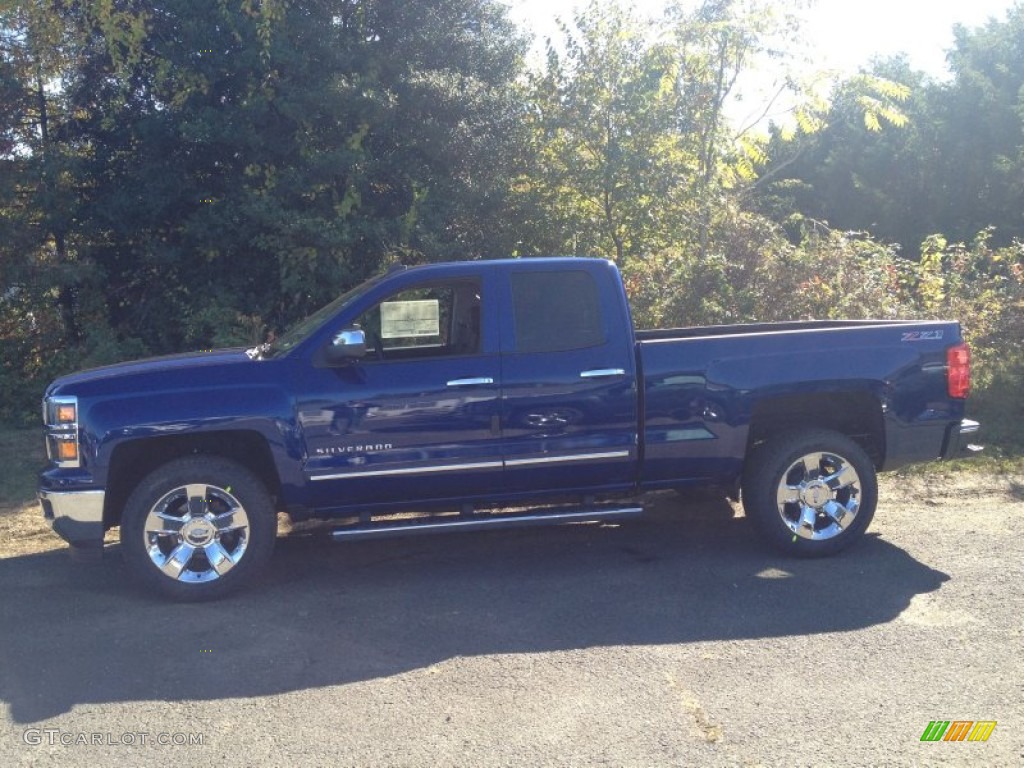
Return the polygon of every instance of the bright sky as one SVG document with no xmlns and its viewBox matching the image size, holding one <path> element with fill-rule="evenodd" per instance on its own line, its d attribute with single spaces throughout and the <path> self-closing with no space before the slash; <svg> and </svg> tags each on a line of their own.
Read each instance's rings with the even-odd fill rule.
<svg viewBox="0 0 1024 768">
<path fill-rule="evenodd" d="M 1004 18 L 1006 10 L 1014 4 L 1014 0 L 818 0 L 806 13 L 805 34 L 817 50 L 814 58 L 822 69 L 837 69 L 852 72 L 876 54 L 908 53 L 913 66 L 937 78 L 945 77 L 945 51 L 953 44 L 952 28 L 957 22 L 969 27 L 981 26 L 990 18 Z M 540 38 L 557 34 L 553 19 L 558 15 L 569 20 L 575 7 L 587 5 L 585 0 L 505 0 L 515 21 L 528 27 Z M 656 15 L 664 5 L 663 0 L 636 0 L 636 6 L 645 15 Z"/>
</svg>

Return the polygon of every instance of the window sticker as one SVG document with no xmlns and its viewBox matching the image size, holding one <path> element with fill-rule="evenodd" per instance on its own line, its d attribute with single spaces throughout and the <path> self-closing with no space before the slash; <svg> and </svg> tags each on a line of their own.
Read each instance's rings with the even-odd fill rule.
<svg viewBox="0 0 1024 768">
<path fill-rule="evenodd" d="M 422 300 L 385 302 L 380 305 L 381 331 L 381 339 L 440 336 L 440 322 L 439 301 L 436 299 Z"/>
</svg>

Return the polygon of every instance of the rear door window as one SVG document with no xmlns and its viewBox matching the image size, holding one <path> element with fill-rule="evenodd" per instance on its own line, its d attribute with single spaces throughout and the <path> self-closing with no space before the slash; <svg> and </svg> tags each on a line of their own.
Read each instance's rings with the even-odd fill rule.
<svg viewBox="0 0 1024 768">
<path fill-rule="evenodd" d="M 601 345 L 606 342 L 597 284 L 592 275 L 582 270 L 514 272 L 511 277 L 516 345 L 516 353 L 554 352 L 588 348 Z"/>
</svg>

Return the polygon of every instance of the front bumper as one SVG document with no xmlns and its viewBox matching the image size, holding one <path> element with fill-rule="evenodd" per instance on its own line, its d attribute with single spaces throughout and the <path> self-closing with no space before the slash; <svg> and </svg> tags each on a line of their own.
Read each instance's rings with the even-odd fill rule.
<svg viewBox="0 0 1024 768">
<path fill-rule="evenodd" d="M 983 450 L 983 446 L 971 442 L 976 436 L 980 429 L 980 424 L 976 421 L 964 419 L 959 423 L 951 425 L 947 431 L 941 458 L 946 459 L 964 458 L 976 455 Z"/>
<path fill-rule="evenodd" d="M 37 493 L 45 518 L 50 521 L 54 531 L 75 548 L 102 548 L 104 536 L 103 516 L 105 492 L 101 490 L 59 491 L 40 489 Z"/>
</svg>

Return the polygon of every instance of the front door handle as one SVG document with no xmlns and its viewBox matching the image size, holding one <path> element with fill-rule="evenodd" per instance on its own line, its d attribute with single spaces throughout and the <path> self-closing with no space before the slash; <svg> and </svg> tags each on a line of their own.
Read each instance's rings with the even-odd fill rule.
<svg viewBox="0 0 1024 768">
<path fill-rule="evenodd" d="M 605 369 L 597 369 L 587 370 L 580 373 L 580 378 L 604 378 L 608 377 L 621 376 L 625 375 L 626 371 L 620 368 L 607 368 Z"/>
<path fill-rule="evenodd" d="M 494 380 L 490 377 L 474 377 L 472 378 L 455 379 L 447 382 L 447 387 L 464 387 L 488 385 L 494 385 Z"/>
</svg>

